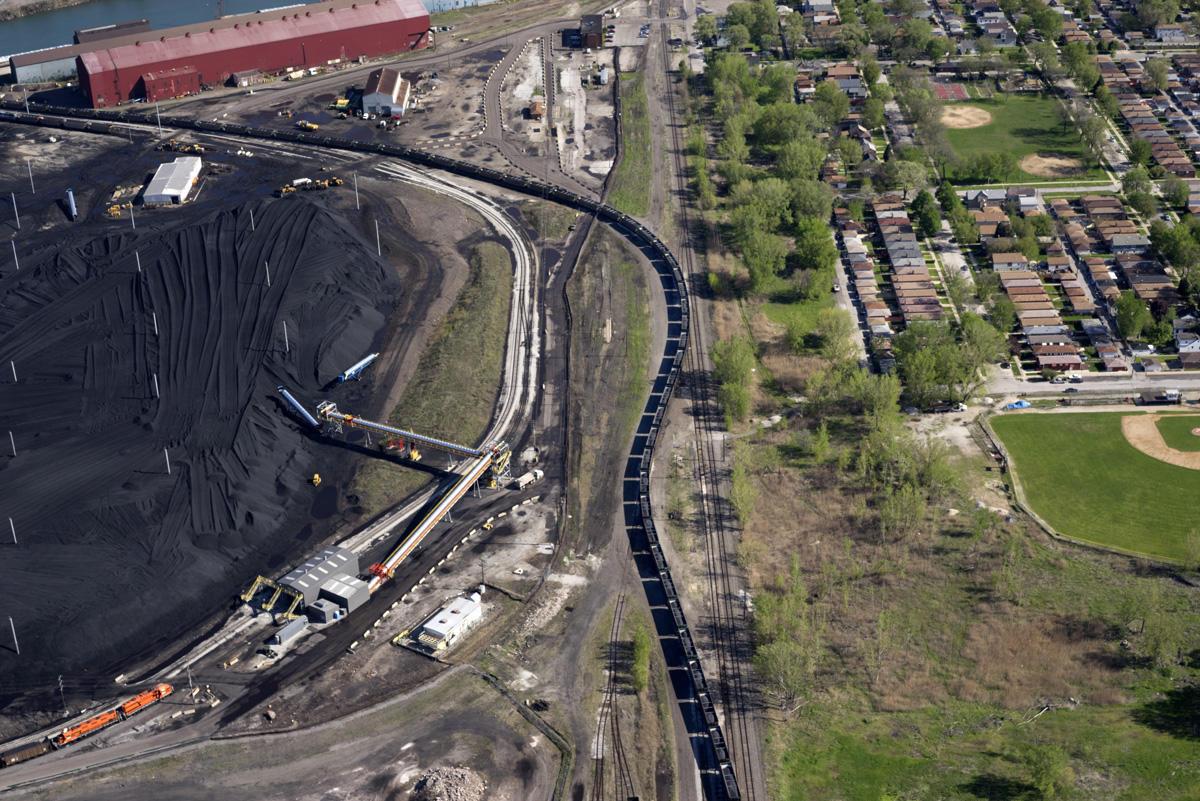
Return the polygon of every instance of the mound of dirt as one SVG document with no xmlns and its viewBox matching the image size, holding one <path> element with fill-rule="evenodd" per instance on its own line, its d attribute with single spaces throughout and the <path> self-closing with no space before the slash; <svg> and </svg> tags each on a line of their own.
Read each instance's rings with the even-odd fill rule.
<svg viewBox="0 0 1200 801">
<path fill-rule="evenodd" d="M 970 129 L 984 126 L 992 122 L 992 114 L 986 110 L 976 106 L 957 105 L 948 105 L 943 108 L 941 119 L 942 123 L 948 128 L 955 129 Z"/>
<path fill-rule="evenodd" d="M 1181 451 L 1171 447 L 1167 444 L 1157 426 L 1159 415 L 1153 414 L 1123 416 L 1121 420 L 1123 433 L 1128 442 L 1136 449 L 1157 460 L 1188 469 L 1200 470 L 1200 452 Z"/>
<path fill-rule="evenodd" d="M 1082 173 L 1082 164 L 1078 159 L 1053 155 L 1030 154 L 1021 159 L 1019 165 L 1021 169 L 1032 175 L 1051 178 L 1066 177 Z"/>
<path fill-rule="evenodd" d="M 276 385 L 285 384 L 309 404 L 338 372 L 382 343 L 387 316 L 401 297 L 398 277 L 344 220 L 299 197 L 258 205 L 253 232 L 245 208 L 218 212 L 189 224 L 155 232 L 138 230 L 62 242 L 0 278 L 0 355 L 15 362 L 19 380 L 0 391 L 0 416 L 14 432 L 19 454 L 0 461 L 4 517 L 12 516 L 21 541 L 0 559 L 0 588 L 20 635 L 21 656 L 0 649 L 0 672 L 7 688 L 28 687 L 60 673 L 111 683 L 114 667 L 188 630 L 222 607 L 254 574 L 280 568 L 314 535 L 312 520 L 340 503 L 333 483 L 316 492 L 306 479 L 352 458 L 316 443 L 277 398 Z"/>
<path fill-rule="evenodd" d="M 411 797 L 412 801 L 482 801 L 486 790 L 485 782 L 472 771 L 466 768 L 455 767 L 453 768 L 435 768 L 424 772 L 415 785 Z"/>
</svg>

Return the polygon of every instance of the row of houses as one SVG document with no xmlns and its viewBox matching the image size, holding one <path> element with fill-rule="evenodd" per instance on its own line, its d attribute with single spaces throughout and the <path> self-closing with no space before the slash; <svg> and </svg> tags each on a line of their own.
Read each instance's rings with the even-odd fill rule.
<svg viewBox="0 0 1200 801">
<path fill-rule="evenodd" d="M 1133 138 L 1147 141 L 1150 145 L 1153 159 L 1166 170 L 1180 177 L 1190 178 L 1195 176 L 1195 168 L 1192 159 L 1180 148 L 1171 132 L 1163 125 L 1152 105 L 1136 94 L 1121 92 L 1116 94 L 1121 114 Z M 1164 99 L 1163 111 L 1169 110 L 1170 106 Z M 1195 144 L 1200 147 L 1200 139 Z"/>
<path fill-rule="evenodd" d="M 1076 371 L 1083 368 L 1083 361 L 1078 347 L 1073 341 L 1070 329 L 1064 322 L 1037 273 L 1029 270 L 1013 270 L 997 269 L 996 273 L 1004 290 L 1016 308 L 1022 336 L 1027 343 L 1039 370 Z"/>
<path fill-rule="evenodd" d="M 890 267 L 890 279 L 901 321 L 905 326 L 917 320 L 942 320 L 946 313 L 929 272 L 924 253 L 918 240 L 903 200 L 896 194 L 878 196 L 871 205 L 875 221 Z"/>
</svg>

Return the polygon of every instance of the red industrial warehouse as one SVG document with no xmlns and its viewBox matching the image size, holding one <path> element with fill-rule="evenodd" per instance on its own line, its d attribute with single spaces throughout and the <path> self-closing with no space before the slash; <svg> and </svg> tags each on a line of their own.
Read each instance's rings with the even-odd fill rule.
<svg viewBox="0 0 1200 801">
<path fill-rule="evenodd" d="M 338 60 L 356 60 L 427 47 L 430 16 L 420 0 L 333 0 L 321 3 L 226 17 L 214 21 L 146 32 L 98 43 L 96 50 L 77 57 L 79 86 L 95 108 L 114 106 L 134 98 L 154 100 L 198 92 L 201 84 L 213 86 L 224 83 L 232 73 L 247 70 L 275 72 L 327 65 Z"/>
</svg>

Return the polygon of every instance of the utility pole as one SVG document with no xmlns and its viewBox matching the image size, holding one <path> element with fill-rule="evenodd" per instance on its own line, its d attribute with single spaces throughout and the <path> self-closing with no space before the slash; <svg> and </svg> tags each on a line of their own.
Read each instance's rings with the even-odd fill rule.
<svg viewBox="0 0 1200 801">
<path fill-rule="evenodd" d="M 282 321 L 283 327 L 283 333 L 285 341 L 285 352 L 290 352 L 290 347 L 287 328 L 286 320 Z"/>
<path fill-rule="evenodd" d="M 31 188 L 31 193 L 36 193 L 32 171 L 31 164 L 31 160 L 27 159 L 27 170 L 28 170 Z"/>
<path fill-rule="evenodd" d="M 156 338 L 159 334 L 159 332 L 156 315 L 156 312 L 152 312 L 152 319 L 154 331 Z"/>
<path fill-rule="evenodd" d="M 16 225 L 17 229 L 20 230 L 20 223 L 19 214 L 15 197 L 15 192 L 10 192 L 10 195 L 12 203 Z"/>
<path fill-rule="evenodd" d="M 269 262 L 265 261 L 264 262 L 266 278 L 266 284 L 269 289 L 271 286 L 271 280 L 269 268 Z"/>
<path fill-rule="evenodd" d="M 17 254 L 17 250 L 15 244 L 15 240 L 10 240 L 12 247 L 14 262 L 17 270 L 20 271 L 19 262 Z"/>
<path fill-rule="evenodd" d="M 24 100 L 25 110 L 27 114 L 29 113 L 28 94 L 28 89 L 24 87 Z"/>
<path fill-rule="evenodd" d="M 252 207 L 249 211 L 250 222 L 252 233 L 255 229 L 254 217 Z"/>
<path fill-rule="evenodd" d="M 377 243 L 377 255 L 381 257 L 381 247 L 378 221 L 376 218 L 375 223 L 375 228 Z"/>
<path fill-rule="evenodd" d="M 17 537 L 15 530 L 15 526 L 12 518 L 9 516 L 8 520 L 10 524 L 10 529 L 13 539 L 13 543 L 14 545 L 18 544 Z"/>
<path fill-rule="evenodd" d="M 9 616 L 10 627 L 14 643 L 14 647 L 18 656 L 20 655 L 19 643 L 17 637 L 15 630 L 15 625 L 11 616 Z"/>
<path fill-rule="evenodd" d="M 139 274 L 142 272 L 140 261 L 140 253 L 135 250 L 135 258 L 137 265 L 137 270 Z"/>
<path fill-rule="evenodd" d="M 61 673 L 58 677 L 58 687 L 60 691 L 60 698 L 62 702 L 63 706 L 64 716 L 67 712 L 67 708 L 65 700 L 65 695 L 62 676 Z"/>
<path fill-rule="evenodd" d="M 356 205 L 356 210 L 360 210 L 359 197 L 357 183 L 357 174 L 355 171 L 353 174 L 353 179 L 355 195 Z"/>
<path fill-rule="evenodd" d="M 136 224 L 134 216 L 134 208 L 131 201 L 130 205 L 131 223 L 133 230 L 136 230 Z"/>
<path fill-rule="evenodd" d="M 15 446 L 15 442 L 12 430 L 10 428 L 9 433 L 11 453 L 14 458 L 17 454 Z"/>
<path fill-rule="evenodd" d="M 164 446 L 163 450 L 166 466 L 167 474 L 171 476 L 171 465 L 170 463 L 168 449 Z"/>
<path fill-rule="evenodd" d="M 157 373 L 153 373 L 153 383 L 154 395 L 156 399 L 160 398 L 160 393 L 159 382 L 157 377 Z"/>
<path fill-rule="evenodd" d="M 193 685 L 192 676 L 190 670 L 190 664 L 186 668 L 187 672 L 189 687 L 189 691 L 194 689 Z"/>
<path fill-rule="evenodd" d="M 15 369 L 15 362 L 12 360 L 10 360 L 10 367 L 12 372 L 14 384 L 18 381 L 17 375 L 17 371 Z"/>
<path fill-rule="evenodd" d="M 155 106 L 156 114 L 156 118 L 159 135 L 161 139 L 162 134 L 161 119 L 159 112 L 159 104 L 156 100 Z"/>
</svg>

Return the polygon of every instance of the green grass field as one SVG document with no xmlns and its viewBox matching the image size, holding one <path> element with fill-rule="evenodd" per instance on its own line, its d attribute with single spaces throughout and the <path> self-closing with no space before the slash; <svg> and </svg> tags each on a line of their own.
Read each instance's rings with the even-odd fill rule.
<svg viewBox="0 0 1200 801">
<path fill-rule="evenodd" d="M 1171 415 L 1158 418 L 1157 427 L 1168 446 L 1180 451 L 1200 451 L 1200 438 L 1191 433 L 1192 429 L 1200 426 L 1200 416 L 1192 415 Z"/>
<path fill-rule="evenodd" d="M 649 212 L 652 167 L 651 140 L 647 98 L 643 73 L 628 73 L 620 76 L 620 88 L 621 108 L 620 131 L 622 152 L 613 176 L 608 199 L 612 205 L 630 215 L 643 216 Z"/>
<path fill-rule="evenodd" d="M 961 104 L 983 108 L 992 115 L 992 122 L 984 126 L 967 129 L 946 129 L 947 137 L 956 155 L 964 162 L 977 154 L 1004 152 L 1012 154 L 1018 163 L 1026 156 L 1033 154 L 1054 155 L 1085 161 L 1085 153 L 1079 132 L 1072 126 L 1064 126 L 1061 121 L 1059 101 L 1044 95 L 1004 94 L 992 98 L 967 101 Z M 1070 178 L 1034 175 L 1018 169 L 1009 180 L 1040 182 L 1051 180 L 1069 181 L 1106 178 L 1104 171 L 1089 166 Z M 972 177 L 961 173 L 961 183 L 969 183 Z"/>
<path fill-rule="evenodd" d="M 1028 503 L 1036 513 L 1063 535 L 1083 541 L 1169 559 L 1185 558 L 1184 539 L 1196 525 L 1194 519 L 1195 499 L 1200 491 L 1200 472 L 1162 463 L 1136 450 L 1123 438 L 1120 413 L 999 415 L 991 420 L 992 428 L 1008 450 Z"/>
</svg>

